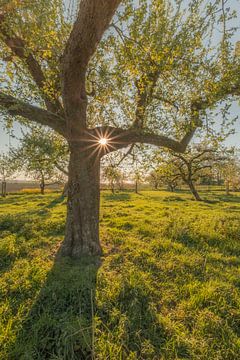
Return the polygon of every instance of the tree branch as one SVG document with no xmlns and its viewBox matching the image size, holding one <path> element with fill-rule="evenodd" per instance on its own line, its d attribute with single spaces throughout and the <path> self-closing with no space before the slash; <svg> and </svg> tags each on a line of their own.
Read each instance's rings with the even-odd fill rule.
<svg viewBox="0 0 240 360">
<path fill-rule="evenodd" d="M 68 176 L 69 174 L 69 172 L 64 168 L 56 162 L 54 164 L 58 170 L 62 172 L 64 175 Z"/>
<path fill-rule="evenodd" d="M 24 117 L 24 118 L 42 125 L 45 125 L 50 127 L 62 135 L 64 135 L 66 129 L 66 125 L 65 120 L 61 117 L 44 109 L 31 105 L 15 98 L 10 95 L 4 93 L 0 91 L 0 107 L 6 111 L 11 115 Z"/>
<path fill-rule="evenodd" d="M 135 143 L 134 143 L 132 144 L 131 144 L 130 148 L 128 150 L 122 157 L 116 165 L 117 166 L 119 166 L 127 156 L 131 154 L 133 149 L 135 145 Z"/>
<path fill-rule="evenodd" d="M 43 90 L 46 82 L 45 76 L 40 65 L 36 59 L 29 50 L 24 40 L 14 34 L 9 35 L 8 30 L 4 21 L 6 16 L 4 13 L 0 14 L 0 33 L 2 34 L 2 38 L 4 42 L 9 48 L 13 53 L 16 56 L 25 62 L 27 66 L 28 70 L 37 86 L 40 90 L 42 94 L 46 106 L 49 111 L 56 113 L 62 113 L 63 109 L 61 104 L 59 100 L 50 98 Z"/>
<path fill-rule="evenodd" d="M 106 151 L 101 155 L 105 155 L 107 153 L 124 148 L 134 143 L 148 144 L 167 148 L 175 152 L 182 153 L 184 152 L 188 144 L 186 136 L 180 141 L 175 140 L 166 136 L 150 133 L 145 133 L 134 129 L 126 130 L 118 128 L 111 127 L 105 126 L 107 127 L 97 127 L 94 129 L 86 130 L 86 136 L 89 140 L 89 133 L 96 139 L 96 144 L 98 141 L 98 137 L 100 140 L 100 134 L 104 134 L 104 137 L 108 139 Z"/>
</svg>

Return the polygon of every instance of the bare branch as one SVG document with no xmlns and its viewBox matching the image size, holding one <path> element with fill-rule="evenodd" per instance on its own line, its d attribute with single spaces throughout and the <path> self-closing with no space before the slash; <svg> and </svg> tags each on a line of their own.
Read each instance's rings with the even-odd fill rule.
<svg viewBox="0 0 240 360">
<path fill-rule="evenodd" d="M 56 162 L 54 163 L 56 167 L 56 168 L 64 174 L 64 175 L 68 176 L 69 174 L 69 172 L 64 168 Z"/>
<path fill-rule="evenodd" d="M 61 117 L 44 109 L 31 105 L 15 98 L 10 95 L 0 92 L 0 107 L 6 111 L 11 115 L 16 116 L 20 116 L 31 121 L 33 121 L 42 125 L 45 125 L 50 127 L 62 135 L 64 135 L 66 128 L 65 120 Z"/>
<path fill-rule="evenodd" d="M 172 106 L 173 107 L 178 111 L 179 111 L 179 107 L 178 106 L 175 102 L 165 98 L 166 97 L 155 95 L 152 97 L 157 100 L 161 101 L 167 104 Z"/>
<path fill-rule="evenodd" d="M 117 162 L 116 166 L 119 166 L 127 156 L 131 154 L 133 149 L 135 145 L 136 144 L 131 144 L 130 148 L 128 150 L 122 157 L 118 163 Z"/>
</svg>

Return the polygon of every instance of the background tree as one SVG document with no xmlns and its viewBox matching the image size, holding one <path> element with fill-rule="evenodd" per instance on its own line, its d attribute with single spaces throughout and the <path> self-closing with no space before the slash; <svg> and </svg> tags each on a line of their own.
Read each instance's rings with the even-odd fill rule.
<svg viewBox="0 0 240 360">
<path fill-rule="evenodd" d="M 196 181 L 200 179 L 206 172 L 206 170 L 212 169 L 215 163 L 222 160 L 222 156 L 219 155 L 216 148 L 207 147 L 207 145 L 203 143 L 204 144 L 194 145 L 189 147 L 185 154 L 180 154 L 169 152 L 164 155 L 166 156 L 161 156 L 157 159 L 159 166 L 159 171 L 161 171 L 161 165 L 162 163 L 163 169 L 167 174 L 167 179 L 171 178 L 176 181 L 179 178 L 188 186 L 196 201 L 201 201 L 201 198 L 197 190 L 195 185 Z"/>
<path fill-rule="evenodd" d="M 238 191 L 240 188 L 240 162 L 236 152 L 232 154 L 228 154 L 223 161 L 218 164 L 218 168 L 222 169 L 221 170 L 221 173 L 225 184 L 226 194 L 226 195 L 230 195 L 230 191 Z"/>
<path fill-rule="evenodd" d="M 26 132 L 23 136 L 17 149 L 12 149 L 12 159 L 18 161 L 18 166 L 19 170 L 24 171 L 26 175 L 32 177 L 39 182 L 41 194 L 44 194 L 46 186 L 65 183 L 66 181 L 67 172 L 66 167 L 68 159 L 68 148 L 61 138 L 52 132 L 47 132 L 43 128 L 37 127 L 33 127 L 30 132 Z"/>
<path fill-rule="evenodd" d="M 8 155 L 4 154 L 0 154 L 0 167 L 1 185 L 1 194 L 4 198 L 6 196 L 7 192 L 7 180 L 12 176 L 13 176 L 16 171 L 16 169 L 15 165 L 12 161 L 11 157 Z"/>
<path fill-rule="evenodd" d="M 110 164 L 103 169 L 103 177 L 108 183 L 113 194 L 115 193 L 116 185 L 119 184 L 121 177 L 121 173 L 119 169 L 117 169 L 117 167 L 111 164 Z"/>
<path fill-rule="evenodd" d="M 157 189 L 161 186 L 162 186 L 166 185 L 168 190 L 172 191 L 173 192 L 175 190 L 179 183 L 180 176 L 175 166 L 169 162 L 170 163 L 162 163 L 161 166 L 157 167 L 156 169 L 151 171 L 149 177 L 150 183 L 152 183 L 155 189 Z"/>
<path fill-rule="evenodd" d="M 167 148 L 180 153 L 184 152 L 197 128 L 203 125 L 205 112 L 230 97 L 239 96 L 240 91 L 239 70 L 239 61 L 229 41 L 230 31 L 224 39 L 224 50 L 221 42 L 214 47 L 206 46 L 207 41 L 211 44 L 214 26 L 222 22 L 219 16 L 219 2 L 213 2 L 204 8 L 201 0 L 190 1 L 186 8 L 184 1 L 142 0 L 137 6 L 135 1 L 126 0 L 116 13 L 120 0 L 81 0 L 78 7 L 76 19 L 73 25 L 66 21 L 61 0 L 26 2 L 12 0 L 0 6 L 0 45 L 1 66 L 2 88 L 0 94 L 0 106 L 6 119 L 20 117 L 49 127 L 67 139 L 70 153 L 68 184 L 68 199 L 66 233 L 61 254 L 76 257 L 101 253 L 99 238 L 100 160 L 105 154 L 136 143 L 144 143 Z M 103 37 L 104 32 L 111 24 L 111 30 Z"/>
</svg>

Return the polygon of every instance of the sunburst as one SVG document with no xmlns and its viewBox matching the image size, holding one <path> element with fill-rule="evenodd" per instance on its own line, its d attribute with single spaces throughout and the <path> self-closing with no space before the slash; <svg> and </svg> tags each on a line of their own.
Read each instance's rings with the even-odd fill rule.
<svg viewBox="0 0 240 360">
<path fill-rule="evenodd" d="M 121 138 L 121 134 L 118 134 L 114 135 L 114 129 L 107 129 L 103 132 L 102 129 L 96 129 L 94 133 L 89 131 L 87 133 L 89 136 L 82 141 L 84 141 L 88 142 L 88 144 L 85 148 L 85 150 L 90 150 L 90 152 L 88 156 L 88 158 L 96 156 L 94 157 L 98 158 L 102 154 L 106 154 L 117 149 L 118 145 L 122 143 Z"/>
<path fill-rule="evenodd" d="M 108 139 L 104 137 L 103 137 L 99 139 L 98 143 L 102 146 L 106 146 L 108 142 Z"/>
</svg>

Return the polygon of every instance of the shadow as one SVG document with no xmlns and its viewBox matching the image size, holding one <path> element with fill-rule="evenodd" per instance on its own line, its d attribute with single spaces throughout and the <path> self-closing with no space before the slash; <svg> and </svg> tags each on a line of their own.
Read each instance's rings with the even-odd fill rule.
<svg viewBox="0 0 240 360">
<path fill-rule="evenodd" d="M 15 206 L 16 201 L 17 201 L 21 198 L 21 194 L 17 195 L 19 194 L 9 194 L 11 195 L 7 195 L 4 199 L 4 197 L 0 196 L 0 203 L 1 205 L 10 204 L 14 204 Z"/>
<path fill-rule="evenodd" d="M 97 273 L 101 263 L 99 258 L 86 258 L 79 260 L 74 260 L 67 258 L 56 258 L 54 265 L 48 274 L 46 280 L 37 297 L 26 319 L 23 321 L 21 329 L 18 333 L 16 339 L 9 352 L 9 359 L 14 360 L 24 359 L 35 360 L 55 359 L 68 360 L 93 359 L 94 339 L 94 327 L 95 297 Z M 21 307 L 21 297 L 15 299 Z M 35 296 L 39 290 L 35 289 Z"/>
<path fill-rule="evenodd" d="M 202 235 L 198 237 L 194 237 L 189 234 L 185 233 L 187 234 L 182 234 L 178 236 L 174 237 L 174 241 L 178 242 L 182 244 L 190 249 L 192 249 L 196 250 L 200 252 L 203 250 L 207 252 L 211 249 L 211 251 L 215 251 L 213 250 L 216 249 L 221 252 L 224 256 L 235 256 L 240 257 L 240 248 L 239 241 L 237 240 L 233 240 L 229 243 L 220 238 L 216 236 Z M 226 239 L 228 239 L 230 235 L 230 236 L 235 234 L 227 234 L 226 235 Z M 237 239 L 237 234 L 236 237 Z"/>
<path fill-rule="evenodd" d="M 164 197 L 162 201 L 166 202 L 179 201 L 177 202 L 181 201 L 179 202 L 185 202 L 186 200 L 178 196 L 174 196 L 174 195 L 172 196 Z"/>
<path fill-rule="evenodd" d="M 136 258 L 134 258 L 135 271 L 133 273 L 126 271 L 126 274 L 122 274 L 121 281 L 121 285 L 114 299 L 114 304 L 112 299 L 106 299 L 105 303 L 99 304 L 98 312 L 99 316 L 98 331 L 105 334 L 104 339 L 107 339 L 106 344 L 102 345 L 107 349 L 104 353 L 105 357 L 99 357 L 99 359 L 112 359 L 116 360 L 125 359 L 169 359 L 164 354 L 164 350 L 168 346 L 169 336 L 169 329 L 166 322 L 161 321 L 161 309 L 156 310 L 153 304 L 153 294 L 147 285 L 146 278 L 142 276 L 142 269 L 147 272 L 154 271 L 159 274 L 159 267 L 151 267 L 148 261 L 148 254 L 145 259 L 139 258 L 139 264 L 136 263 Z M 180 340 L 174 349 L 175 353 L 174 359 L 190 359 L 187 346 Z M 112 268 L 121 267 L 124 256 L 122 253 L 119 257 L 114 257 L 111 264 Z M 114 353 L 114 339 L 116 342 L 116 353 Z M 161 293 L 159 293 L 160 297 L 157 301 L 161 302 Z M 108 338 L 113 343 L 108 344 Z M 133 358 L 130 354 L 134 354 Z"/>
<path fill-rule="evenodd" d="M 66 198 L 65 197 L 61 195 L 61 196 L 58 197 L 52 201 L 46 206 L 45 207 L 49 209 L 51 209 L 60 204 L 64 202 L 65 200 L 66 202 Z"/>
<path fill-rule="evenodd" d="M 240 205 L 240 197 L 239 195 L 235 195 L 229 194 L 231 195 L 218 195 L 216 196 L 219 200 L 220 201 L 235 203 L 239 203 Z"/>
<path fill-rule="evenodd" d="M 103 194 L 103 196 L 104 200 L 109 201 L 127 201 L 131 199 L 131 197 L 129 193 L 116 193 L 114 194 Z"/>
<path fill-rule="evenodd" d="M 205 199 L 203 199 L 203 203 L 208 204 L 214 204 L 212 205 L 217 204 L 221 201 L 217 200 Z"/>
<path fill-rule="evenodd" d="M 27 258 L 28 254 L 29 248 L 39 250 L 50 245 L 47 241 L 38 240 L 40 235 L 52 237 L 63 237 L 65 229 L 65 222 L 61 221 L 57 222 L 52 222 L 50 221 L 46 224 L 45 220 L 51 217 L 50 207 L 51 209 L 63 200 L 58 198 L 47 204 L 40 204 L 42 208 L 10 214 L 0 214 L 0 221 L 0 275 L 2 276 L 4 272 L 9 271 L 17 258 Z"/>
<path fill-rule="evenodd" d="M 51 269 L 47 274 L 46 279 L 42 282 L 50 262 L 63 235 L 65 223 L 59 217 L 59 221 L 45 222 L 51 214 L 50 209 L 63 201 L 60 196 L 50 202 L 41 205 L 39 209 L 35 209 L 20 213 L 6 214 L 0 216 L 0 272 L 1 276 L 12 268 L 18 259 L 20 266 L 27 266 L 22 279 L 16 275 L 16 287 L 8 285 L 7 298 L 8 312 L 14 319 L 10 337 L 6 344 L 7 353 L 3 360 L 42 360 L 47 359 L 62 360 L 93 359 L 93 341 L 96 282 L 98 270 L 101 264 L 100 258 L 86 258 L 78 260 L 74 260 L 67 258 L 56 258 Z M 31 256 L 37 257 L 31 264 Z M 49 251 L 42 251 L 45 247 Z"/>
</svg>

